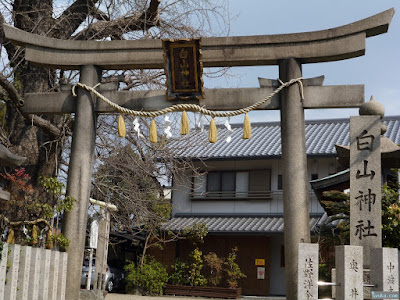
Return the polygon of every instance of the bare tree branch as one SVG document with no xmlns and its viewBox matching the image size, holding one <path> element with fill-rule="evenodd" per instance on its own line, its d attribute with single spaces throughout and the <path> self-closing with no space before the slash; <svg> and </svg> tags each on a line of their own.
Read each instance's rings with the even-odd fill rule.
<svg viewBox="0 0 400 300">
<path fill-rule="evenodd" d="M 30 114 L 28 115 L 24 115 L 25 119 L 30 120 L 34 123 L 32 124 L 42 129 L 43 131 L 51 136 L 55 137 L 59 137 L 62 133 L 62 131 L 51 123 L 51 122 L 40 117 L 36 115 Z"/>
<path fill-rule="evenodd" d="M 24 102 L 18 91 L 16 89 L 4 76 L 0 74 L 0 85 L 8 94 L 10 99 L 14 105 L 22 115 L 26 121 L 31 121 L 34 125 L 39 127 L 46 133 L 52 135 L 50 136 L 58 137 L 62 134 L 61 130 L 55 126 L 49 121 L 42 118 L 36 115 L 30 114 L 24 114 L 21 109 Z"/>
<path fill-rule="evenodd" d="M 65 10 L 60 17 L 57 18 L 55 26 L 52 30 L 52 36 L 60 38 L 68 39 L 78 28 L 87 17 L 93 10 L 98 0 L 77 0 Z"/>
<path fill-rule="evenodd" d="M 98 20 L 102 20 L 109 21 L 110 19 L 107 14 L 106 14 L 102 11 L 99 9 L 95 7 L 93 7 L 90 13 L 90 15 L 94 17 L 94 18 Z"/>
<path fill-rule="evenodd" d="M 14 86 L 14 85 L 10 83 L 7 79 L 7 78 L 0 74 L 0 85 L 8 94 L 15 107 L 16 107 L 19 109 L 22 107 L 24 102 L 22 98 L 17 90 Z"/>
<path fill-rule="evenodd" d="M 82 40 L 91 39 L 102 39 L 108 37 L 116 39 L 122 39 L 122 35 L 128 32 L 147 29 L 159 25 L 159 17 L 158 8 L 161 0 L 151 0 L 150 4 L 147 10 L 140 15 L 125 16 L 109 21 L 100 21 L 93 23 L 73 37 L 76 39 Z"/>
<path fill-rule="evenodd" d="M 6 51 L 7 51 L 8 57 L 12 57 L 14 54 L 16 50 L 15 46 L 6 39 L 5 36 L 3 26 L 4 23 L 6 23 L 4 18 L 0 11 L 0 44 L 5 47 Z"/>
<path fill-rule="evenodd" d="M 157 23 L 159 20 L 159 14 L 158 9 L 161 2 L 161 0 L 151 0 L 149 7 L 146 12 L 142 15 L 142 19 L 146 19 L 146 15 L 147 16 L 147 20 L 151 23 L 158 25 Z"/>
</svg>

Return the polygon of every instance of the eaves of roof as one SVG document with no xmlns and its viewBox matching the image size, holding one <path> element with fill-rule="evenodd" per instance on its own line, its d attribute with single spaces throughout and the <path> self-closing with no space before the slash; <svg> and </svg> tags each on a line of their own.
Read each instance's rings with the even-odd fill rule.
<svg viewBox="0 0 400 300">
<path fill-rule="evenodd" d="M 196 224 L 206 224 L 209 233 L 214 234 L 248 234 L 279 235 L 284 233 L 284 220 L 283 216 L 188 216 L 186 217 L 174 217 L 166 223 L 161 226 L 161 230 L 168 231 L 179 232 L 191 227 Z M 310 216 L 310 226 L 311 232 L 315 232 L 318 223 L 322 215 L 317 216 Z"/>
</svg>

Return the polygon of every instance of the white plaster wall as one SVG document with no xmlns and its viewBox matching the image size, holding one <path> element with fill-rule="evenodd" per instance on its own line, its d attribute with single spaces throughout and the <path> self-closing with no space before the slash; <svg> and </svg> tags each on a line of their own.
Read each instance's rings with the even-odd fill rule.
<svg viewBox="0 0 400 300">
<path fill-rule="evenodd" d="M 228 201 L 224 200 L 218 201 L 206 201 L 201 200 L 197 201 L 193 201 L 192 204 L 192 213 L 195 214 L 205 213 L 206 214 L 217 214 L 234 213 L 234 201 Z"/>
<path fill-rule="evenodd" d="M 271 213 L 270 200 L 256 200 L 250 201 L 252 200 L 249 200 L 245 201 L 235 201 L 234 205 L 234 209 L 235 213 L 240 213 L 249 214 L 258 212 L 259 213 Z"/>
<path fill-rule="evenodd" d="M 223 200 L 211 201 L 197 200 L 191 201 L 190 195 L 192 187 L 191 173 L 187 171 L 182 182 L 174 182 L 174 187 L 172 192 L 173 206 L 173 216 L 177 213 L 210 214 L 246 214 L 275 213 L 279 214 L 283 213 L 283 207 L 282 194 L 276 194 L 272 200 L 263 200 L 243 201 L 245 200 L 231 201 Z M 230 161 L 206 162 L 202 169 L 217 170 L 225 170 L 246 171 L 260 169 L 271 169 L 271 191 L 277 191 L 277 181 L 278 175 L 282 174 L 282 170 L 280 160 L 276 159 L 270 159 L 266 160 Z M 320 179 L 332 173 L 336 172 L 336 160 L 333 158 L 320 158 L 308 159 L 308 176 L 311 181 L 311 173 L 318 173 Z M 310 213 L 324 213 L 323 208 L 321 207 L 314 194 L 310 195 Z"/>
<path fill-rule="evenodd" d="M 281 248 L 284 243 L 283 236 L 275 236 L 270 238 L 270 243 L 269 247 L 270 251 L 270 294 L 273 295 L 285 295 L 285 268 L 280 266 L 281 260 Z"/>
</svg>

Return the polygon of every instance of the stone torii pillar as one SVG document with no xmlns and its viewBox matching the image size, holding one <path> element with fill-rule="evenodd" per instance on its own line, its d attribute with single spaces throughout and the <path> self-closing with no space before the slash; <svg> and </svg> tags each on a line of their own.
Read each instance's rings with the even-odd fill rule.
<svg viewBox="0 0 400 300">
<path fill-rule="evenodd" d="M 306 151 L 304 110 L 303 108 L 298 85 L 293 85 L 282 91 L 281 101 L 281 132 L 283 176 L 284 226 L 284 240 L 285 266 L 287 299 L 293 299 L 297 298 L 297 290 L 292 293 L 287 288 L 297 286 L 298 247 L 299 243 L 310 243 L 310 220 L 304 216 L 309 216 L 308 180 Z M 292 57 L 281 61 L 279 67 L 279 71 L 280 79 L 285 82 L 295 78 L 302 77 L 301 63 Z"/>
<path fill-rule="evenodd" d="M 301 64 L 325 62 L 354 58 L 365 54 L 365 38 L 386 33 L 394 13 L 394 8 L 381 13 L 345 26 L 314 32 L 278 35 L 202 38 L 203 67 L 212 67 L 270 65 L 279 65 L 280 78 L 284 81 L 301 76 Z M 293 85 L 264 105 L 259 109 L 281 109 L 282 135 L 282 152 L 284 163 L 283 183 L 284 197 L 286 289 L 287 299 L 297 299 L 297 265 L 298 243 L 310 241 L 306 159 L 304 129 L 304 109 L 313 108 L 326 108 L 359 107 L 364 101 L 364 86 L 304 86 L 304 100 L 300 101 L 298 85 Z M 81 82 L 95 85 L 99 79 L 95 70 L 156 69 L 164 69 L 162 40 L 106 41 L 65 41 L 35 35 L 4 25 L 4 31 L 7 39 L 26 48 L 25 57 L 27 61 L 46 67 L 65 69 L 81 69 Z M 88 93 L 81 91 L 78 101 L 67 91 L 57 93 L 31 94 L 26 95 L 24 111 L 28 113 L 70 113 L 75 112 L 77 116 L 87 116 L 90 120 L 82 123 L 84 127 L 76 126 L 74 132 L 75 147 L 73 151 L 84 151 L 73 156 L 84 157 L 89 161 L 84 168 L 71 166 L 69 170 L 68 193 L 78 199 L 78 203 L 69 214 L 65 228 L 68 233 L 66 237 L 72 240 L 68 252 L 68 281 L 70 285 L 65 299 L 77 300 L 79 296 L 79 282 L 75 278 L 81 277 L 81 259 L 84 248 L 82 243 L 85 232 L 82 223 L 76 223 L 72 220 L 83 220 L 87 217 L 88 195 L 91 176 L 91 158 L 93 154 L 93 144 L 95 113 L 116 112 L 103 103 L 96 102 Z M 103 95 L 114 102 L 129 109 L 144 110 L 156 110 L 180 103 L 196 103 L 213 110 L 233 110 L 253 104 L 271 93 L 272 87 L 249 89 L 223 89 L 205 90 L 205 99 L 198 101 L 166 101 L 165 91 L 126 91 L 104 90 Z M 85 139 L 85 133 L 77 133 L 86 130 L 92 130 Z"/>
<path fill-rule="evenodd" d="M 66 193 L 77 200 L 72 210 L 64 215 L 63 228 L 63 234 L 70 240 L 67 275 L 67 296 L 70 292 L 68 288 L 80 286 L 81 276 L 77 276 L 78 270 L 82 270 L 85 245 L 87 220 L 88 220 L 88 203 L 90 196 L 91 178 L 93 166 L 93 158 L 96 133 L 96 124 L 97 116 L 94 108 L 96 99 L 87 90 L 78 89 L 78 99 L 76 103 L 75 118 L 73 128 L 74 133 L 72 142 Z M 80 70 L 80 82 L 92 86 L 96 85 L 100 79 L 100 70 L 93 65 L 83 65 Z M 76 270 L 73 277 L 69 270 Z M 79 299 L 79 296 L 74 292 L 75 299 Z M 66 299 L 72 299 L 72 297 L 66 297 Z"/>
</svg>

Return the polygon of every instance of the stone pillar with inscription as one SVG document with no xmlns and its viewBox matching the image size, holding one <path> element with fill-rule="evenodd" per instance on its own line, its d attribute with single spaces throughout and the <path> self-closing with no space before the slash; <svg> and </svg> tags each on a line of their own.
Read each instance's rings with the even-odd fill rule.
<svg viewBox="0 0 400 300">
<path fill-rule="evenodd" d="M 380 137 L 382 130 L 381 118 L 383 117 L 384 111 L 383 107 L 372 98 L 370 102 L 363 105 L 360 109 L 360 116 L 350 118 L 350 245 L 363 246 L 364 268 L 369 268 L 370 264 L 370 248 L 378 248 L 382 246 L 381 215 L 381 166 Z"/>
<path fill-rule="evenodd" d="M 336 275 L 336 281 L 337 285 L 336 290 L 336 299 L 341 300 L 364 300 L 363 293 L 363 247 L 357 246 L 342 245 L 335 247 Z"/>
<path fill-rule="evenodd" d="M 371 291 L 388 292 L 399 291 L 398 270 L 398 252 L 397 248 L 382 248 L 381 209 L 382 209 L 381 196 L 382 181 L 381 176 L 381 163 L 380 136 L 386 132 L 386 126 L 380 121 L 384 115 L 384 109 L 382 105 L 376 102 L 372 96 L 370 101 L 360 107 L 360 117 L 351 117 L 350 122 L 350 241 L 351 245 L 363 246 L 363 256 L 364 260 L 363 265 L 364 271 L 369 279 L 363 283 L 372 284 Z M 365 298 L 370 299 L 369 289 Z"/>
<path fill-rule="evenodd" d="M 298 295 L 298 299 L 317 300 L 318 298 L 318 278 L 319 254 L 318 256 L 319 244 L 304 243 L 300 243 L 298 253 L 298 280 L 297 285 Z"/>
<path fill-rule="evenodd" d="M 398 259 L 398 248 L 376 248 L 371 250 L 371 271 L 370 275 L 371 281 L 376 286 L 371 289 L 377 291 L 389 291 L 387 292 L 399 291 Z"/>
</svg>

